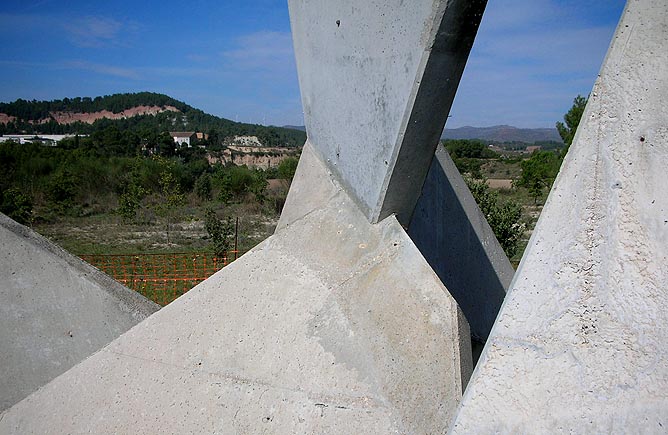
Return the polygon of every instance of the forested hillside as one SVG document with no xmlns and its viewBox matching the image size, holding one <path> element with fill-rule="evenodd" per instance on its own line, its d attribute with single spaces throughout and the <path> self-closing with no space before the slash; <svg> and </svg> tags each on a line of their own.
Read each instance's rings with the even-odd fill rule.
<svg viewBox="0 0 668 435">
<path fill-rule="evenodd" d="M 10 103 L 0 103 L 0 114 L 4 114 L 5 123 L 0 123 L 0 134 L 72 134 L 91 135 L 112 127 L 124 134 L 127 132 L 139 137 L 157 137 L 162 133 L 169 131 L 198 131 L 208 134 L 210 138 L 207 145 L 219 146 L 226 137 L 248 135 L 257 136 L 264 146 L 294 147 L 303 145 L 306 137 L 304 131 L 282 128 L 240 123 L 208 114 L 163 94 L 143 92 L 137 93 L 118 94 L 92 98 L 88 97 L 66 98 L 62 100 L 44 101 L 28 101 L 20 99 Z M 155 114 L 143 114 L 116 119 L 102 118 L 91 123 L 79 122 L 59 123 L 56 115 L 64 113 L 68 114 L 94 113 L 106 111 L 116 114 L 138 107 L 158 107 L 166 110 Z"/>
</svg>

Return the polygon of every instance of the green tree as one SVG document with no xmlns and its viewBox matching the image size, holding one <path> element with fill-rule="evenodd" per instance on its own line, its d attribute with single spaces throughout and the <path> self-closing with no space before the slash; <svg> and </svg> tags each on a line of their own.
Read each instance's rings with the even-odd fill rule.
<svg viewBox="0 0 668 435">
<path fill-rule="evenodd" d="M 157 158 L 162 169 L 159 175 L 158 182 L 162 201 L 157 205 L 156 209 L 157 213 L 166 219 L 166 235 L 167 243 L 170 244 L 170 229 L 171 223 L 175 218 L 179 207 L 185 204 L 185 196 L 182 191 L 174 172 L 174 162 L 163 158 Z"/>
<path fill-rule="evenodd" d="M 521 165 L 522 173 L 516 184 L 518 186 L 526 187 L 536 203 L 538 198 L 542 196 L 544 190 L 549 190 L 552 185 L 561 165 L 562 159 L 556 152 L 548 151 L 537 151 L 532 154 L 530 158 L 522 161 Z"/>
<path fill-rule="evenodd" d="M 234 228 L 231 217 L 227 217 L 225 221 L 221 221 L 217 216 L 213 208 L 207 207 L 205 214 L 205 227 L 211 241 L 211 247 L 215 255 L 222 258 L 230 250 L 232 242 L 232 237 L 234 233 Z"/>
<path fill-rule="evenodd" d="M 197 179 L 195 183 L 194 189 L 196 194 L 201 200 L 206 201 L 210 201 L 212 198 L 212 185 L 211 178 L 208 173 L 202 173 Z"/>
<path fill-rule="evenodd" d="M 485 180 L 476 180 L 467 176 L 464 180 L 486 219 L 504 251 L 509 258 L 515 255 L 526 226 L 522 219 L 522 207 L 514 201 L 508 201 L 503 204 L 499 204 L 499 198 L 498 193 L 490 189 Z"/>
<path fill-rule="evenodd" d="M 28 225 L 32 223 L 32 214 L 33 202 L 31 196 L 15 188 L 10 188 L 1 193 L 0 198 L 0 211 L 21 224 Z"/>
<path fill-rule="evenodd" d="M 279 164 L 277 169 L 279 178 L 287 180 L 291 182 L 293 178 L 297 168 L 298 163 L 298 159 L 294 157 L 289 157 L 282 160 Z"/>
<path fill-rule="evenodd" d="M 141 180 L 140 167 L 142 162 L 140 158 L 136 158 L 133 163 L 133 167 L 126 182 L 122 187 L 122 191 L 118 198 L 119 207 L 117 211 L 121 217 L 124 223 L 130 223 L 136 219 L 137 211 L 141 206 L 141 201 L 148 192 L 141 184 Z"/>
<path fill-rule="evenodd" d="M 573 105 L 564 116 L 564 123 L 560 122 L 556 122 L 556 127 L 562 139 L 567 147 L 571 145 L 586 106 L 588 99 L 580 95 L 579 95 L 573 100 Z"/>
<path fill-rule="evenodd" d="M 61 167 L 53 173 L 48 182 L 46 188 L 47 197 L 52 203 L 55 209 L 60 212 L 70 211 L 74 205 L 74 200 L 78 191 L 78 181 L 74 174 L 68 169 L 64 167 Z"/>
<path fill-rule="evenodd" d="M 261 203 L 264 199 L 264 192 L 267 187 L 267 179 L 262 171 L 255 169 L 250 169 L 245 166 L 231 166 L 227 167 L 219 167 L 217 175 L 220 185 L 220 189 L 219 200 L 228 202 L 234 199 L 238 200 L 243 198 L 248 193 L 253 194 L 256 200 Z"/>
<path fill-rule="evenodd" d="M 520 205 L 513 201 L 509 201 L 499 206 L 498 193 L 489 189 L 485 180 L 476 180 L 469 177 L 465 177 L 465 181 L 478 205 L 507 256 L 510 258 L 516 254 L 520 240 L 526 228 L 526 224 L 522 221 L 521 216 L 522 211 Z"/>
</svg>

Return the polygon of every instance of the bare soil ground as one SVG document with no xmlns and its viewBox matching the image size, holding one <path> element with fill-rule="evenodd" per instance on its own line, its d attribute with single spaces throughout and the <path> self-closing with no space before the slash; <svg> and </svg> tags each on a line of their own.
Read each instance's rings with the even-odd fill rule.
<svg viewBox="0 0 668 435">
<path fill-rule="evenodd" d="M 203 220 L 195 218 L 183 218 L 176 222 L 170 223 L 168 232 L 166 221 L 161 219 L 148 224 L 123 224 L 119 217 L 111 215 L 101 215 L 89 217 L 67 218 L 60 222 L 36 224 L 34 229 L 73 254 L 119 254 L 140 253 L 210 251 L 211 247 Z M 277 222 L 277 218 L 260 215 L 251 215 L 239 217 L 238 239 L 239 251 L 244 252 L 250 249 L 272 234 Z"/>
<path fill-rule="evenodd" d="M 511 189 L 513 180 L 511 179 L 487 179 L 487 184 L 490 188 L 495 189 Z"/>
</svg>

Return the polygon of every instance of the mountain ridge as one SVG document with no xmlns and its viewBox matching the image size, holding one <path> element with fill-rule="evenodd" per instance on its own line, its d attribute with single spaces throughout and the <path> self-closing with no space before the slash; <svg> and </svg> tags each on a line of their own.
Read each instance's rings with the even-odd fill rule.
<svg viewBox="0 0 668 435">
<path fill-rule="evenodd" d="M 476 139 L 497 142 L 516 142 L 531 143 L 547 141 L 552 141 L 562 143 L 562 140 L 556 128 L 520 128 L 507 125 L 497 125 L 486 127 L 477 127 L 467 126 L 451 129 L 445 129 L 442 134 L 441 139 Z"/>
<path fill-rule="evenodd" d="M 240 123 L 212 115 L 166 95 L 148 92 L 105 95 L 98 97 L 78 97 L 47 101 L 29 101 L 21 99 L 8 103 L 0 103 L 0 134 L 91 134 L 110 128 L 115 128 L 121 131 L 144 132 L 148 130 L 160 132 L 175 131 L 194 131 L 203 132 L 221 141 L 225 138 L 233 136 L 257 136 L 264 146 L 293 147 L 301 147 L 305 141 L 306 137 L 303 131 L 278 127 Z"/>
<path fill-rule="evenodd" d="M 496 126 L 482 127 L 467 126 L 451 129 L 445 129 L 441 135 L 441 139 L 474 139 L 504 143 L 507 142 L 520 142 L 530 144 L 538 142 L 552 142 L 563 143 L 556 128 L 520 128 L 508 125 L 494 125 Z M 305 131 L 305 126 L 297 126 L 287 125 L 283 128 L 288 128 L 296 130 Z"/>
</svg>

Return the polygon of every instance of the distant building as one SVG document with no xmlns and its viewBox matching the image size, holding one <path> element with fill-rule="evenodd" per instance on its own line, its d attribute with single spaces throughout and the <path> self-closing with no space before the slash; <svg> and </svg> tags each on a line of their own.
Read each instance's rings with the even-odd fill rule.
<svg viewBox="0 0 668 435">
<path fill-rule="evenodd" d="M 538 151 L 542 149 L 542 146 L 527 146 L 526 148 L 526 152 L 530 154 L 536 151 Z"/>
<path fill-rule="evenodd" d="M 173 139 L 176 144 L 182 146 L 184 143 L 187 147 L 191 147 L 194 143 L 197 137 L 196 132 L 170 132 L 169 134 Z"/>
<path fill-rule="evenodd" d="M 257 147 L 263 147 L 264 145 L 257 136 L 252 136 L 249 135 L 245 136 L 234 136 L 226 138 L 224 143 L 228 146 Z"/>
<path fill-rule="evenodd" d="M 196 135 L 197 139 L 200 140 L 207 140 L 209 139 L 209 135 L 201 132 L 197 132 Z"/>
<path fill-rule="evenodd" d="M 14 134 L 10 134 L 8 135 L 0 136 L 0 142 L 11 141 L 16 142 L 21 144 L 32 143 L 40 143 L 44 145 L 51 146 L 55 146 L 59 142 L 64 139 L 69 138 L 77 136 L 73 134 L 61 135 L 52 135 L 34 134 L 30 135 Z M 87 137 L 87 135 L 79 135 L 79 137 Z"/>
</svg>

